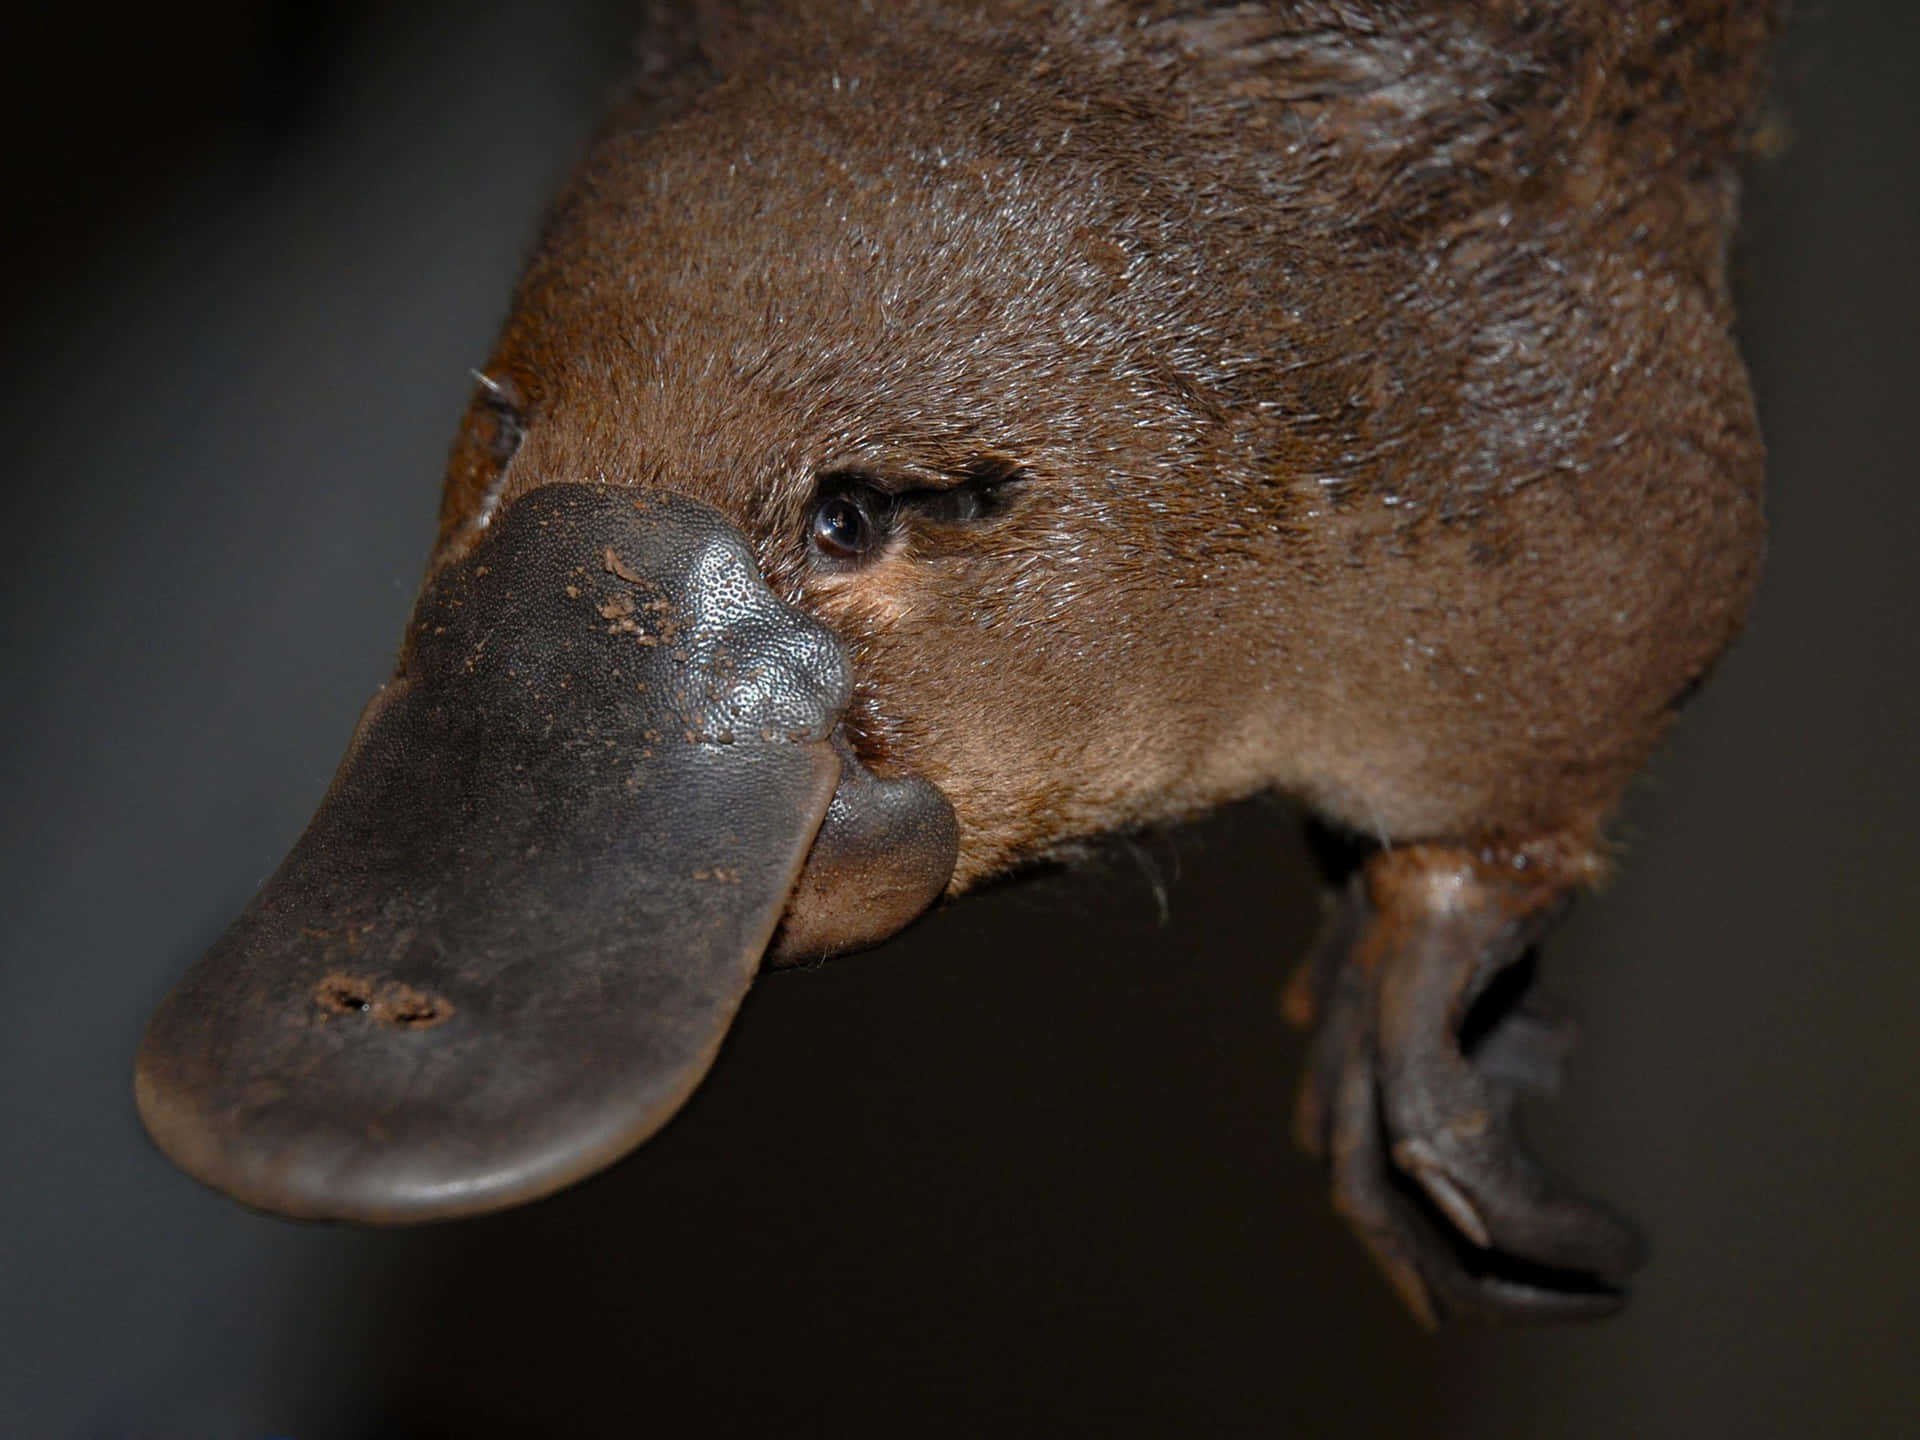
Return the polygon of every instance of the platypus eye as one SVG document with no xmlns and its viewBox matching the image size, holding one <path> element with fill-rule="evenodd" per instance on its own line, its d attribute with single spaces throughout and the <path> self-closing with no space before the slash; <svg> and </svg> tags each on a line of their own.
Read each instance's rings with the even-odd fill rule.
<svg viewBox="0 0 1920 1440">
<path fill-rule="evenodd" d="M 941 476 L 947 483 L 923 484 L 852 469 L 822 473 L 809 515 L 809 542 L 816 556 L 836 566 L 857 565 L 873 559 L 896 534 L 914 533 L 926 545 L 938 547 L 942 537 L 1000 518 L 1027 477 L 1025 470 L 1013 462 L 984 457 L 961 464 Z"/>
<path fill-rule="evenodd" d="M 859 560 L 871 554 L 885 537 L 886 523 L 877 497 L 857 488 L 831 490 L 816 499 L 810 522 L 810 541 L 816 552 L 828 558 L 842 562 Z"/>
</svg>

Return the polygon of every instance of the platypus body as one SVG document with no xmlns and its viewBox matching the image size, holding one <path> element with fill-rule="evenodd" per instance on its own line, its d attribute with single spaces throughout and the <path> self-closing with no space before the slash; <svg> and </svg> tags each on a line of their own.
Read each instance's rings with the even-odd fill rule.
<svg viewBox="0 0 1920 1440">
<path fill-rule="evenodd" d="M 1288 1006 L 1316 1031 L 1297 1120 L 1345 1212 L 1418 1314 L 1581 1315 L 1612 1309 L 1642 1252 L 1631 1226 L 1543 1176 L 1513 1134 L 1514 1095 L 1549 1081 L 1565 1036 L 1526 997 L 1524 957 L 1603 866 L 1602 825 L 1623 788 L 1738 628 L 1760 569 L 1762 445 L 1732 327 L 1725 263 L 1778 7 L 1769 0 L 1320 0 L 1226 5 L 1222 4 L 696 5 L 647 27 L 639 70 L 550 215 L 454 448 L 437 546 L 394 678 L 370 704 L 332 790 L 294 854 L 155 1016 L 136 1076 L 147 1127 L 185 1169 L 252 1204 L 294 1215 L 396 1222 L 478 1212 L 536 1197 L 613 1160 L 662 1124 L 702 1075 L 758 966 L 872 944 L 934 902 L 1018 865 L 1274 788 L 1318 816 L 1329 864 L 1328 919 Z"/>
</svg>

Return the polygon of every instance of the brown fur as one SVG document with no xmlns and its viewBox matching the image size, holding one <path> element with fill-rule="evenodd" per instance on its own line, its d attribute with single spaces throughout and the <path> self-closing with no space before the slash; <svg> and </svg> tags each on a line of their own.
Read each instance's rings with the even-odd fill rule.
<svg viewBox="0 0 1920 1440">
<path fill-rule="evenodd" d="M 835 627 L 857 661 L 852 740 L 875 771 L 926 775 L 953 801 L 963 835 L 954 888 L 1084 835 L 1181 815 L 1269 785 L 1382 840 L 1501 844 L 1566 834 L 1584 846 L 1685 695 L 1733 637 L 1758 573 L 1762 452 L 1724 282 L 1738 164 L 1758 100 L 1777 7 L 1761 0 L 1062 4 L 702 5 L 650 28 L 638 76 L 549 218 L 492 363 L 448 475 L 440 560 L 461 554 L 499 506 L 548 481 L 602 478 L 681 489 L 724 509 L 750 536 L 773 586 Z M 874 564 L 837 570 L 809 555 L 804 520 L 819 474 L 853 469 L 912 485 L 948 485 L 988 463 L 1019 475 L 1006 513 L 973 527 L 912 524 Z"/>
</svg>

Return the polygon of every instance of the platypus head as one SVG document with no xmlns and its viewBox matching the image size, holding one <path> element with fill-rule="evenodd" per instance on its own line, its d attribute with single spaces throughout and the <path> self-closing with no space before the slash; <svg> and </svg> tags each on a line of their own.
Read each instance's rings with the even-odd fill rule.
<svg viewBox="0 0 1920 1440">
<path fill-rule="evenodd" d="M 370 703 L 322 809 L 279 872 L 158 1010 L 137 1064 L 138 1101 L 151 1134 L 185 1169 L 252 1204 L 297 1215 L 394 1221 L 473 1213 L 535 1197 L 609 1162 L 663 1124 L 704 1073 L 759 966 L 877 942 L 946 892 L 1113 828 L 1168 819 L 1270 785 L 1337 824 L 1399 847 L 1344 883 L 1295 1013 L 1317 1025 L 1300 1133 L 1331 1162 L 1341 1205 L 1424 1315 L 1442 1290 L 1494 1309 L 1585 1307 L 1634 1264 L 1626 1230 L 1546 1185 L 1509 1127 L 1513 1085 L 1551 1075 L 1555 1032 L 1524 1017 L 1469 1057 L 1466 1016 L 1595 872 L 1602 817 L 1736 628 L 1757 573 L 1759 444 L 1724 280 L 1736 156 L 1757 99 L 1774 5 L 1499 6 L 926 4 L 706 6 L 645 65 L 549 218 L 453 451 L 439 541 L 392 680 Z M 1403 1194 L 1416 1184 L 1453 1228 L 1438 1235 Z M 1531 1279 L 1472 1268 L 1496 1249 Z"/>
<path fill-rule="evenodd" d="M 980 40 L 931 83 L 913 53 L 889 54 L 880 36 L 850 69 L 798 54 L 616 114 L 550 218 L 455 448 L 437 550 L 393 679 L 369 704 L 324 804 L 287 862 L 157 1012 L 138 1061 L 138 1101 L 151 1134 L 184 1169 L 251 1204 L 300 1216 L 398 1222 L 478 1212 L 536 1197 L 609 1162 L 662 1125 L 703 1075 L 763 957 L 800 958 L 867 945 L 897 930 L 941 894 L 1103 828 L 1199 806 L 1222 788 L 1199 764 L 1222 720 L 1175 699 L 1232 664 L 1213 616 L 1184 604 L 1228 553 L 1277 542 L 1281 501 L 1245 493 L 1220 455 L 1257 453 L 1258 413 L 1226 418 L 1238 360 L 1233 269 L 1185 224 L 1184 177 L 1134 158 L 1165 142 L 1127 108 L 1088 106 L 1071 83 L 1032 84 L 1035 57 Z"/>
</svg>

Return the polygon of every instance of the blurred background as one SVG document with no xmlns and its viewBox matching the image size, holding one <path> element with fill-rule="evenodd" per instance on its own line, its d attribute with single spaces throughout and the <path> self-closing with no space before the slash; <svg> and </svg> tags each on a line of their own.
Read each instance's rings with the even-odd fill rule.
<svg viewBox="0 0 1920 1440">
<path fill-rule="evenodd" d="M 1772 460 L 1770 573 L 1752 627 L 1624 810 L 1621 878 L 1560 934 L 1544 973 L 1584 1022 L 1568 1090 L 1530 1125 L 1554 1163 L 1645 1221 L 1657 1255 L 1625 1317 L 1586 1329 L 1420 1335 L 1336 1221 L 1287 1130 L 1300 1042 L 1277 1018 L 1276 993 L 1315 923 L 1312 878 L 1293 815 L 1264 803 L 942 911 L 881 950 L 759 985 L 709 1082 L 665 1133 L 615 1170 L 536 1207 L 458 1225 L 390 1234 L 297 1225 L 244 1212 L 165 1165 L 137 1128 L 128 1074 L 144 1017 L 279 860 L 316 803 L 364 699 L 384 677 L 430 540 L 440 465 L 546 195 L 568 168 L 628 50 L 622 4 L 234 4 L 53 10 L 10 25 L 0 430 L 11 446 L 0 551 L 6 689 L 0 697 L 0 1433 L 24 1436 L 533 1436 L 692 1430 L 818 1432 L 1751 1437 L 1920 1434 L 1920 1114 L 1920 839 L 1916 839 L 1920 383 L 1920 11 L 1804 3 L 1779 60 L 1777 96 L 1793 140 L 1752 176 L 1738 278 Z"/>
</svg>

